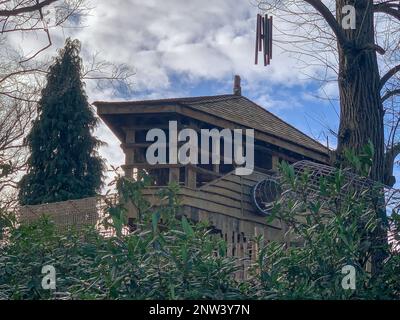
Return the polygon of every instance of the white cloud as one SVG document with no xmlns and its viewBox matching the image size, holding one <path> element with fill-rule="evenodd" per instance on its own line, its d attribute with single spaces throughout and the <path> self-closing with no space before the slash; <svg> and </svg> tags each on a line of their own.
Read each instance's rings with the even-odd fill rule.
<svg viewBox="0 0 400 320">
<path fill-rule="evenodd" d="M 204 80 L 217 80 L 221 85 L 219 92 L 226 89 L 231 92 L 231 79 L 234 74 L 241 74 L 243 81 L 243 94 L 259 97 L 258 102 L 262 105 L 274 109 L 299 107 L 299 103 L 293 98 L 283 99 L 282 95 L 277 98 L 272 90 L 273 86 L 289 87 L 306 85 L 304 74 L 297 61 L 283 52 L 279 45 L 274 46 L 274 62 L 266 68 L 262 65 L 254 66 L 255 16 L 258 11 L 249 1 L 227 0 L 145 0 L 99 0 L 94 3 L 94 9 L 84 22 L 86 27 L 77 29 L 66 29 L 61 32 L 53 31 L 54 47 L 47 53 L 53 55 L 56 47 L 61 47 L 65 38 L 69 36 L 77 38 L 82 42 L 83 58 L 87 59 L 95 52 L 100 52 L 103 58 L 116 63 L 126 63 L 136 70 L 134 92 L 130 99 L 154 98 L 186 95 L 185 89 L 177 87 L 173 79 L 177 77 L 184 79 L 186 85 L 194 84 Z M 101 153 L 114 165 L 123 163 L 123 156 L 118 142 L 109 129 L 102 125 L 95 134 L 108 143 L 108 147 L 102 148 Z M 90 100 L 110 100 L 115 98 L 111 89 L 98 90 L 93 84 L 87 83 L 87 89 Z M 26 51 L 38 47 L 37 39 L 24 38 L 21 43 L 21 39 L 15 39 L 14 43 L 24 47 Z M 320 69 L 310 64 L 307 70 L 308 74 L 316 74 Z"/>
<path fill-rule="evenodd" d="M 81 40 L 84 53 L 84 58 L 95 52 L 101 52 L 103 57 L 116 63 L 126 63 L 136 70 L 135 83 L 135 95 L 131 98 L 136 98 L 137 93 L 146 92 L 150 94 L 154 92 L 164 93 L 175 89 L 170 77 L 179 75 L 194 83 L 200 80 L 217 79 L 221 81 L 231 80 L 233 74 L 240 74 L 247 85 L 247 89 L 258 88 L 267 80 L 270 86 L 276 84 L 287 86 L 297 85 L 305 79 L 303 67 L 295 58 L 283 53 L 281 46 L 282 34 L 274 47 L 274 62 L 266 68 L 262 65 L 254 66 L 255 16 L 258 11 L 249 1 L 225 0 L 170 0 L 166 1 L 158 0 L 145 1 L 139 0 L 99 0 L 94 3 L 94 8 L 84 21 L 85 27 L 76 29 L 65 29 L 61 32 L 53 31 L 54 48 L 62 46 L 65 37 L 72 36 Z M 16 39 L 15 44 L 20 44 L 27 51 L 39 46 L 36 38 Z M 321 70 L 310 63 L 307 69 L 307 74 L 315 75 Z M 275 19 L 285 30 L 286 22 Z M 54 54 L 54 50 L 50 50 L 49 54 Z M 302 57 L 307 61 L 308 57 Z"/>
<path fill-rule="evenodd" d="M 284 90 L 278 98 L 272 90 L 274 85 L 286 87 L 306 85 L 304 74 L 297 61 L 288 55 L 284 55 L 279 45 L 274 47 L 275 58 L 270 66 L 254 65 L 255 17 L 258 10 L 247 1 L 227 0 L 192 0 L 184 2 L 180 0 L 157 1 L 125 0 L 112 1 L 102 0 L 97 2 L 93 11 L 86 23 L 88 27 L 74 31 L 73 35 L 81 40 L 86 53 L 100 51 L 105 58 L 113 62 L 129 64 L 136 69 L 134 93 L 133 99 L 169 97 L 186 95 L 185 89 L 177 87 L 171 77 L 179 77 L 188 84 L 206 80 L 218 80 L 221 84 L 221 92 L 231 92 L 231 79 L 234 74 L 241 74 L 243 81 L 243 94 L 259 96 L 258 102 L 272 111 L 301 107 L 299 102 L 294 98 L 285 98 Z M 107 128 L 102 127 L 98 131 L 101 138 L 108 142 L 108 147 L 101 150 L 111 164 L 117 165 L 123 163 L 123 156 L 118 142 Z M 88 93 L 91 99 L 112 100 L 111 91 L 99 91 L 93 90 Z M 307 70 L 310 74 L 318 73 L 318 68 L 310 66 Z"/>
<path fill-rule="evenodd" d="M 169 90 L 171 86 L 170 78 L 174 73 L 182 74 L 192 81 L 200 79 L 219 79 L 230 78 L 234 73 L 238 73 L 249 82 L 257 83 L 266 79 L 272 84 L 277 83 L 288 85 L 296 84 L 304 76 L 295 59 L 283 54 L 279 46 L 275 46 L 275 58 L 272 65 L 267 68 L 254 65 L 255 17 L 258 10 L 247 1 L 227 0 L 192 0 L 184 2 L 180 0 L 159 1 L 123 0 L 113 1 L 101 0 L 96 2 L 96 6 L 86 22 L 87 27 L 71 32 L 82 41 L 86 52 L 100 51 L 110 60 L 129 64 L 136 69 L 136 90 Z M 309 67 L 310 73 L 316 73 L 315 68 Z"/>
</svg>

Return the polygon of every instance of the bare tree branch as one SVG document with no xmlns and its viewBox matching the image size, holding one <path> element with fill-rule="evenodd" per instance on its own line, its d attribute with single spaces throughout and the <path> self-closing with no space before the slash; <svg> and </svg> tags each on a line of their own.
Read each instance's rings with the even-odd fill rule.
<svg viewBox="0 0 400 320">
<path fill-rule="evenodd" d="M 81 17 L 87 15 L 91 8 L 88 7 L 87 0 L 0 0 L 0 153 L 0 205 L 4 203 L 5 194 L 9 194 L 12 198 L 16 199 L 14 192 L 22 172 L 26 169 L 27 151 L 23 141 L 32 126 L 32 120 L 37 114 L 37 103 L 40 99 L 40 94 L 46 79 L 51 61 L 47 59 L 39 60 L 38 55 L 48 49 L 52 44 L 51 30 L 66 27 L 70 21 L 74 27 L 80 27 L 75 21 L 81 21 Z M 127 66 L 114 64 L 103 60 L 99 61 L 95 57 L 84 69 L 82 78 L 86 80 L 94 80 L 97 86 L 104 85 L 107 89 L 111 86 L 116 90 L 130 88 L 130 78 L 133 74 Z M 26 56 L 7 44 L 7 35 L 12 33 L 29 34 L 35 37 L 42 33 L 46 35 L 47 42 L 33 52 Z"/>
<path fill-rule="evenodd" d="M 380 81 L 380 84 L 381 90 L 389 80 L 391 78 L 398 72 L 400 71 L 400 65 L 397 65 L 391 69 L 383 76 L 382 77 Z"/>
<path fill-rule="evenodd" d="M 50 5 L 59 0 L 45 0 L 41 2 L 37 1 L 36 0 L 36 4 L 19 7 L 18 6 L 13 9 L 9 10 L 0 10 L 0 16 L 6 17 L 15 16 L 26 13 L 30 13 L 35 11 L 39 11 L 43 8 Z"/>
<path fill-rule="evenodd" d="M 384 13 L 390 15 L 399 20 L 400 20 L 400 11 L 399 9 L 400 5 L 396 4 L 394 5 L 389 3 L 383 2 L 385 3 L 378 3 L 374 5 L 374 12 L 380 13 Z"/>
<path fill-rule="evenodd" d="M 386 92 L 384 96 L 383 95 L 381 99 L 382 103 L 389 99 L 390 98 L 396 95 L 400 95 L 400 89 L 396 89 L 394 90 L 390 90 Z"/>
<path fill-rule="evenodd" d="M 339 43 L 343 48 L 347 44 L 347 40 L 342 28 L 337 21 L 329 9 L 319 0 L 303 0 L 306 2 L 319 12 L 329 25 L 336 36 Z"/>
<path fill-rule="evenodd" d="M 387 149 L 385 156 L 385 181 L 384 181 L 388 186 L 392 186 L 395 184 L 396 180 L 394 176 L 393 175 L 394 163 L 397 156 L 400 155 L 400 143 L 397 143 Z"/>
</svg>

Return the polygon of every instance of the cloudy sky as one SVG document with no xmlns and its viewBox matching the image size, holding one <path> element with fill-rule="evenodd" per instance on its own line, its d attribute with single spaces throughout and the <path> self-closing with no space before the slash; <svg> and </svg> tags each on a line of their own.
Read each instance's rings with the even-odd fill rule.
<svg viewBox="0 0 400 320">
<path fill-rule="evenodd" d="M 98 100 L 123 100 L 208 95 L 231 93 L 234 74 L 239 74 L 242 79 L 242 94 L 253 100 L 304 132 L 325 144 L 330 130 L 336 130 L 338 125 L 337 102 L 318 98 L 335 97 L 336 87 L 331 85 L 321 88 L 319 82 L 310 78 L 325 71 L 314 64 L 307 67 L 301 64 L 298 56 L 283 52 L 278 42 L 274 43 L 274 57 L 270 66 L 254 65 L 255 26 L 258 8 L 249 0 L 114 0 L 92 1 L 93 8 L 90 14 L 83 22 L 86 27 L 65 29 L 61 32 L 53 31 L 54 49 L 61 46 L 69 35 L 82 41 L 83 58 L 87 60 L 94 53 L 100 53 L 101 57 L 113 63 L 125 63 L 135 70 L 134 82 L 131 93 L 126 91 L 114 92 L 110 89 L 99 90 L 91 83 L 87 83 L 87 90 L 91 102 Z M 102 148 L 101 152 L 109 164 L 118 165 L 122 164 L 124 159 L 117 140 L 103 123 L 95 133 L 109 145 Z M 29 40 L 24 38 L 15 40 L 25 51 Z M 337 143 L 331 134 L 329 140 L 331 147 Z M 283 27 L 276 18 L 275 29 Z"/>
</svg>

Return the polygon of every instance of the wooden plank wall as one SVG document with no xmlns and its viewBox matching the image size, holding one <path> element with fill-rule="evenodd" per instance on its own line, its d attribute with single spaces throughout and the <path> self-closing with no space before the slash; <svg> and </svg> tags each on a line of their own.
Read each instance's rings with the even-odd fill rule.
<svg viewBox="0 0 400 320">
<path fill-rule="evenodd" d="M 285 242 L 285 228 L 280 221 L 275 221 L 271 223 L 267 223 L 267 218 L 258 215 L 252 203 L 251 196 L 252 187 L 259 181 L 267 177 L 264 173 L 256 172 L 248 176 L 238 176 L 232 172 L 199 188 L 195 189 L 185 187 L 181 187 L 179 195 L 182 206 L 182 213 L 194 221 L 208 221 L 213 227 L 219 231 L 221 235 L 228 243 L 227 255 L 240 258 L 239 266 L 241 269 L 237 276 L 240 280 L 247 277 L 246 272 L 248 264 L 256 259 L 255 253 L 257 249 L 253 240 L 256 237 L 262 235 L 265 241 L 276 241 Z M 153 203 L 157 201 L 155 195 L 156 189 L 148 188 L 144 192 L 149 201 Z"/>
</svg>

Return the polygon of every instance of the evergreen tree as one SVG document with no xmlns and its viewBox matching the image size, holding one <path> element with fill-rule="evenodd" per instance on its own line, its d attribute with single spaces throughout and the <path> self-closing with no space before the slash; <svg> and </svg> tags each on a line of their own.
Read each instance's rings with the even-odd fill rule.
<svg viewBox="0 0 400 320">
<path fill-rule="evenodd" d="M 96 195 L 102 184 L 104 162 L 95 149 L 102 143 L 90 134 L 98 122 L 88 102 L 84 88 L 84 84 L 81 80 L 82 62 L 79 56 L 80 50 L 80 44 L 78 40 L 67 39 L 65 46 L 59 53 L 47 76 L 47 85 L 42 91 L 42 96 L 38 106 L 38 115 L 27 138 L 27 143 L 31 152 L 28 162 L 28 171 L 20 183 L 19 200 L 21 205 L 30 205 L 90 197 Z"/>
</svg>

